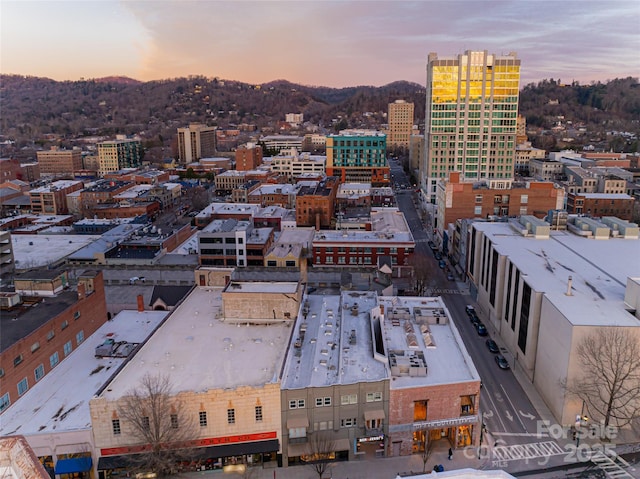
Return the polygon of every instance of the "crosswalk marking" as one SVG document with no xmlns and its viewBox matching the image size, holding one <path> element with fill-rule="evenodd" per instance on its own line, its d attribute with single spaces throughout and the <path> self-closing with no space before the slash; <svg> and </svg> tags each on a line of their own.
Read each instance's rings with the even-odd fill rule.
<svg viewBox="0 0 640 479">
<path fill-rule="evenodd" d="M 531 443 L 525 444 L 494 447 L 492 452 L 495 460 L 506 461 L 542 458 L 557 455 L 563 455 L 567 452 L 561 448 L 555 441 L 546 441 L 544 442 Z"/>
</svg>

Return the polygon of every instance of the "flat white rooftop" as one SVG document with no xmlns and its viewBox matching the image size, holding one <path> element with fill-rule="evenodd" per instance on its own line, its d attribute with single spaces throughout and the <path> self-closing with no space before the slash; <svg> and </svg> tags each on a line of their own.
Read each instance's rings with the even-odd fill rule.
<svg viewBox="0 0 640 479">
<path fill-rule="evenodd" d="M 426 386 L 473 381 L 480 381 L 479 375 L 468 353 L 445 305 L 440 297 L 380 297 L 379 302 L 384 308 L 384 319 L 381 324 L 382 334 L 387 355 L 392 351 L 403 352 L 405 358 L 419 352 L 423 355 L 427 370 L 426 376 L 392 376 L 391 389 Z M 443 319 L 439 324 L 428 324 L 428 336 L 431 341 L 427 344 L 420 328 L 422 323 L 416 318 L 439 316 Z M 404 313 L 409 320 L 400 319 L 392 320 L 394 311 Z"/>
<path fill-rule="evenodd" d="M 252 293 L 272 293 L 295 294 L 298 288 L 298 283 L 294 282 L 267 282 L 251 281 L 247 282 L 231 282 L 225 292 Z"/>
<path fill-rule="evenodd" d="M 282 380 L 282 389 L 295 389 L 387 380 L 391 380 L 390 387 L 396 389 L 475 381 L 480 381 L 479 375 L 468 354 L 441 298 L 403 297 L 380 297 L 374 292 L 344 292 L 340 295 L 306 295 L 293 332 Z M 427 368 L 425 376 L 397 375 L 390 365 L 390 358 L 393 354 L 407 359 L 417 354 L 423 356 Z M 427 344 L 414 318 L 431 316 L 435 310 L 442 315 L 442 324 L 428 324 L 430 340 Z M 380 337 L 384 345 L 384 353 L 374 354 L 377 349 L 372 321 L 379 317 L 380 306 L 384 307 L 385 314 L 381 320 Z M 392 312 L 399 309 L 405 310 L 407 320 L 392 321 Z M 410 325 L 415 337 L 409 340 L 407 321 Z"/>
<path fill-rule="evenodd" d="M 60 180 L 52 182 L 48 185 L 43 186 L 35 188 L 30 190 L 30 193 L 37 193 L 35 194 L 53 192 L 58 190 L 67 188 L 82 183 L 81 181 L 73 180 Z"/>
<path fill-rule="evenodd" d="M 210 204 L 204 209 L 196 215 L 196 218 L 207 218 L 214 214 L 246 214 L 248 213 L 252 215 L 260 208 L 261 205 L 244 203 L 219 203 L 215 202 Z"/>
<path fill-rule="evenodd" d="M 31 235 L 26 234 L 22 235 L 11 235 L 14 253 L 14 262 L 19 269 L 43 267 L 56 262 L 61 259 L 75 252 L 99 239 L 100 235 L 60 235 L 56 234 L 48 235 L 38 234 Z"/>
<path fill-rule="evenodd" d="M 106 323 L 92 335 L 84 340 L 68 357 L 64 359 L 48 374 L 30 388 L 28 392 L 12 405 L 2 414 L 0 422 L 0 436 L 16 434 L 27 435 L 70 431 L 91 428 L 89 401 L 127 359 L 113 357 L 95 358 L 95 348 L 110 338 L 117 342 L 141 343 L 147 338 L 167 315 L 167 311 L 147 311 L 141 312 L 124 310 Z"/>
<path fill-rule="evenodd" d="M 390 377 L 385 363 L 374 359 L 372 352 L 372 337 L 369 319 L 369 311 L 377 305 L 377 297 L 375 292 L 346 292 L 341 295 L 308 295 L 304 297 L 303 306 L 297 319 L 283 375 L 282 389 L 295 389 L 384 380 Z M 345 307 L 358 305 L 357 311 Z M 303 312 L 307 308 L 308 312 L 305 320 Z"/>
<path fill-rule="evenodd" d="M 141 349 L 133 360 L 129 362 L 101 395 L 109 400 L 115 400 L 137 385 L 146 373 L 167 375 L 176 393 L 193 391 L 197 392 L 225 388 L 233 389 L 243 386 L 259 387 L 266 384 L 278 382 L 278 378 L 291 329 L 287 324 L 256 325 L 246 326 L 221 322 L 221 288 L 195 288 L 191 293 Z"/>
<path fill-rule="evenodd" d="M 598 240 L 581 237 L 566 231 L 551 231 L 548 239 L 524 237 L 514 231 L 505 223 L 474 223 L 474 228 L 485 233 L 489 237 L 498 253 L 506 256 L 525 276 L 524 280 L 536 291 L 543 293 L 574 326 L 589 325 L 640 326 L 640 322 L 624 308 L 624 295 L 628 277 L 638 277 L 640 272 L 640 239 L 613 238 L 606 240 Z M 569 275 L 572 277 L 572 296 L 566 295 Z"/>
</svg>

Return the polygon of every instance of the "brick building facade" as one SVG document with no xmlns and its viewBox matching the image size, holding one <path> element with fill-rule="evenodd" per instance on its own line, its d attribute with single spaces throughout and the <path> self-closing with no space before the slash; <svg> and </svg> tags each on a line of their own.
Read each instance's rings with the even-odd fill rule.
<svg viewBox="0 0 640 479">
<path fill-rule="evenodd" d="M 32 386 L 49 372 L 81 343 L 107 321 L 107 315 L 103 277 L 102 272 L 88 271 L 78 277 L 77 291 L 66 290 L 38 302 L 34 297 L 30 307 L 16 308 L 10 312 L 1 314 L 2 334 L 0 358 L 0 375 L 2 382 L 0 389 L 0 411 L 5 410 Z M 17 317 L 21 321 L 12 321 Z"/>
</svg>

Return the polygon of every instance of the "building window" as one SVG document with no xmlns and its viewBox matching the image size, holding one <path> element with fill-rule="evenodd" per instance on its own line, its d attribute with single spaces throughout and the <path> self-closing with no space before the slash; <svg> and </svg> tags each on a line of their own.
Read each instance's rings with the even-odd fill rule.
<svg viewBox="0 0 640 479">
<path fill-rule="evenodd" d="M 150 429 L 150 420 L 148 416 L 144 416 L 146 417 L 142 417 L 142 427 L 144 431 L 149 431 Z"/>
<path fill-rule="evenodd" d="M 377 402 L 382 401 L 382 392 L 373 392 L 371 393 L 367 393 L 366 400 L 368 402 Z"/>
<path fill-rule="evenodd" d="M 18 366 L 23 360 L 23 357 L 21 353 L 20 355 L 16 356 L 13 361 L 14 367 Z"/>
<path fill-rule="evenodd" d="M 17 387 L 19 396 L 20 396 L 27 392 L 28 388 L 28 380 L 25 376 L 18 384 Z"/>
<path fill-rule="evenodd" d="M 36 382 L 40 380 L 45 375 L 44 368 L 43 364 L 40 364 L 34 371 L 35 380 Z"/>
<path fill-rule="evenodd" d="M 4 395 L 0 397 L 0 412 L 1 412 L 10 406 L 10 402 L 9 393 L 5 393 Z"/>
<path fill-rule="evenodd" d="M 474 207 L 474 215 L 481 215 L 482 213 L 482 206 L 478 206 Z"/>
<path fill-rule="evenodd" d="M 357 419 L 355 418 L 344 418 L 346 419 L 341 419 L 340 424 L 341 428 L 355 427 L 357 424 Z"/>
<path fill-rule="evenodd" d="M 305 400 L 303 399 L 295 399 L 289 401 L 289 408 L 291 409 L 304 408 L 305 406 Z"/>
<path fill-rule="evenodd" d="M 206 411 L 200 411 L 199 414 L 199 421 L 200 427 L 206 427 L 207 425 L 207 415 Z"/>
<path fill-rule="evenodd" d="M 342 395 L 341 398 L 341 405 L 357 404 L 357 394 L 352 394 L 348 395 Z"/>
<path fill-rule="evenodd" d="M 298 438 L 302 438 L 306 437 L 306 427 L 302 427 L 298 428 L 289 428 L 289 438 L 292 439 Z"/>
<path fill-rule="evenodd" d="M 81 314 L 81 312 L 80 311 L 76 311 L 74 314 L 74 319 L 76 320 L 80 318 Z"/>
<path fill-rule="evenodd" d="M 227 420 L 228 424 L 235 424 L 235 409 L 233 408 L 229 408 L 231 409 L 227 409 Z"/>
<path fill-rule="evenodd" d="M 170 417 L 170 424 L 172 429 L 178 429 L 179 425 L 178 422 L 178 418 L 177 414 L 171 414 Z"/>
<path fill-rule="evenodd" d="M 76 339 L 77 345 L 80 345 L 84 340 L 84 335 L 83 331 L 79 331 L 76 335 Z"/>
<path fill-rule="evenodd" d="M 50 357 L 50 364 L 51 368 L 53 368 L 59 363 L 59 359 L 58 352 L 54 352 Z"/>
<path fill-rule="evenodd" d="M 47 341 L 49 341 L 54 338 L 55 334 L 56 333 L 52 330 L 47 333 Z"/>
<path fill-rule="evenodd" d="M 473 415 L 475 411 L 474 405 L 474 401 L 475 397 L 471 395 L 467 395 L 465 396 L 461 396 L 461 410 L 460 415 L 462 416 Z"/>
<path fill-rule="evenodd" d="M 528 195 L 521 195 L 520 202 L 522 204 L 527 204 L 528 202 Z"/>
<path fill-rule="evenodd" d="M 316 407 L 330 406 L 331 404 L 331 397 L 320 397 L 315 399 L 316 405 Z"/>
<path fill-rule="evenodd" d="M 255 421 L 258 422 L 262 422 L 263 420 L 263 415 L 262 406 L 255 406 Z"/>
<path fill-rule="evenodd" d="M 64 320 L 61 325 L 61 330 L 63 330 L 67 328 L 68 326 L 68 321 L 66 320 Z"/>
<path fill-rule="evenodd" d="M 114 435 L 120 435 L 121 433 L 121 429 L 120 420 L 118 419 L 112 419 L 112 431 Z"/>
<path fill-rule="evenodd" d="M 39 342 L 35 342 L 31 347 L 31 351 L 32 353 L 36 351 L 40 348 Z"/>
<path fill-rule="evenodd" d="M 0 368 L 0 378 L 3 377 L 4 377 L 5 373 L 3 368 Z"/>
<path fill-rule="evenodd" d="M 69 341 L 64 344 L 64 353 L 65 357 L 69 355 L 72 351 L 72 343 L 73 342 Z"/>
<path fill-rule="evenodd" d="M 414 422 L 419 421 L 425 421 L 427 418 L 427 400 L 421 401 L 414 401 Z"/>
<path fill-rule="evenodd" d="M 475 202 L 476 204 L 481 203 L 482 203 L 482 195 L 476 195 L 475 198 Z"/>
</svg>

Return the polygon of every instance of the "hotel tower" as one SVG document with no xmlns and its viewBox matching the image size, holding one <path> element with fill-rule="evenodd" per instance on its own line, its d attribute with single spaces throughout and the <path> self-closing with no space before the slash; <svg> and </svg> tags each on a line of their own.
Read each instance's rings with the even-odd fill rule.
<svg viewBox="0 0 640 479">
<path fill-rule="evenodd" d="M 467 51 L 454 57 L 439 58 L 436 53 L 429 53 L 427 67 L 425 129 L 425 161 L 420 166 L 421 187 L 428 202 L 435 202 L 436 183 L 453 171 L 461 172 L 461 181 L 476 182 L 485 182 L 489 188 L 508 188 L 513 180 L 519 93 L 520 61 L 514 52 L 501 56 L 481 51 Z"/>
</svg>

